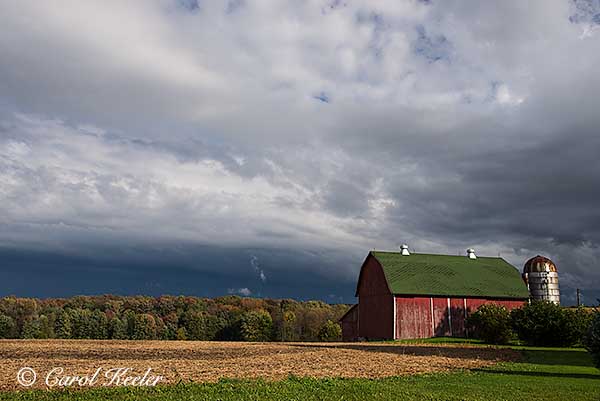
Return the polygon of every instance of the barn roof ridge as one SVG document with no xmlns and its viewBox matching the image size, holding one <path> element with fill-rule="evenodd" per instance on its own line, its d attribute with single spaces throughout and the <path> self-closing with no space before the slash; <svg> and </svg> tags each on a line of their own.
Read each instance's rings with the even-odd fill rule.
<svg viewBox="0 0 600 401">
<path fill-rule="evenodd" d="M 381 251 L 372 250 L 367 257 L 373 257 L 383 269 L 385 279 L 391 293 L 397 295 L 416 295 L 475 297 L 496 297 L 501 298 L 528 299 L 528 291 L 517 269 L 501 257 L 479 257 L 470 260 L 467 256 L 411 253 L 411 255 L 403 255 L 399 252 Z"/>
<path fill-rule="evenodd" d="M 374 249 L 369 252 L 383 253 L 387 253 L 396 254 L 403 256 L 403 257 L 415 255 L 420 256 L 439 256 L 448 257 L 465 258 L 468 256 L 462 255 L 450 255 L 446 254 L 428 253 L 411 252 L 410 255 L 401 255 L 401 251 L 389 250 L 380 250 Z M 478 253 L 477 258 L 488 259 L 500 259 L 505 260 L 500 256 L 480 256 Z"/>
</svg>

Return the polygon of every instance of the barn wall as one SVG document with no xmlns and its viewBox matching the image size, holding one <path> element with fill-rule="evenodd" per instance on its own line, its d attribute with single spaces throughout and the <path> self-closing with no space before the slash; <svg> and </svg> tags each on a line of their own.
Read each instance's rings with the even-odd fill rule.
<svg viewBox="0 0 600 401">
<path fill-rule="evenodd" d="M 464 337 L 466 335 L 465 328 L 466 313 L 465 306 L 465 298 L 450 298 L 451 322 L 451 335 L 456 336 Z"/>
<path fill-rule="evenodd" d="M 433 330 L 431 322 L 431 299 L 428 297 L 396 297 L 396 335 L 398 339 L 423 338 L 433 337 Z"/>
<path fill-rule="evenodd" d="M 396 334 L 398 339 L 423 338 L 438 336 L 449 336 L 462 337 L 466 336 L 465 321 L 467 316 L 482 305 L 492 303 L 504 306 L 510 310 L 522 306 L 524 301 L 493 299 L 467 298 L 426 297 L 395 296 L 396 310 Z"/>
<path fill-rule="evenodd" d="M 359 336 L 358 329 L 358 306 L 351 309 L 343 318 L 341 321 L 342 331 L 342 341 L 352 341 L 356 340 Z"/>
<path fill-rule="evenodd" d="M 388 339 L 393 338 L 394 321 L 393 306 L 394 299 L 388 288 L 382 268 L 376 260 L 370 255 L 365 262 L 362 268 L 358 291 L 359 301 L 358 320 L 359 318 L 358 327 L 359 337 L 363 337 L 369 339 Z"/>
<path fill-rule="evenodd" d="M 433 314 L 434 320 L 433 324 L 434 332 L 434 336 L 451 336 L 450 328 L 450 324 L 448 314 L 448 298 L 432 297 L 433 309 Z"/>
</svg>

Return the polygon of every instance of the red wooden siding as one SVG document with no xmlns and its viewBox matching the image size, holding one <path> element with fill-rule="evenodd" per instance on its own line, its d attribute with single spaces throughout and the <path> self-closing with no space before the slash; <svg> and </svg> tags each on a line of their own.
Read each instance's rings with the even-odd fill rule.
<svg viewBox="0 0 600 401">
<path fill-rule="evenodd" d="M 371 256 L 369 256 L 362 267 L 358 290 L 359 303 L 358 314 L 358 329 L 359 337 L 370 339 L 386 339 L 393 338 L 394 321 L 393 306 L 394 299 L 388 288 L 382 268 L 376 260 Z"/>
<path fill-rule="evenodd" d="M 491 303 L 502 305 L 510 310 L 523 305 L 524 301 L 493 299 L 455 298 L 440 297 L 421 297 L 395 296 L 396 310 L 396 339 L 424 338 L 438 336 L 451 336 L 460 337 L 466 335 L 465 322 L 465 317 L 474 311 L 481 305 Z M 433 316 L 431 312 L 433 308 Z"/>
<path fill-rule="evenodd" d="M 433 336 L 431 320 L 431 299 L 428 297 L 396 297 L 396 338 L 402 339 L 407 338 L 427 338 Z M 423 324 L 423 322 L 428 322 L 428 324 Z"/>
<path fill-rule="evenodd" d="M 433 307 L 433 315 L 434 319 L 433 323 L 434 331 L 434 336 L 451 336 L 450 327 L 448 313 L 448 298 L 432 297 Z"/>
<path fill-rule="evenodd" d="M 465 336 L 465 298 L 450 298 L 451 322 L 451 335 L 456 336 Z"/>
<path fill-rule="evenodd" d="M 358 331 L 358 305 L 354 305 L 341 319 L 342 333 L 342 341 L 352 341 L 356 340 L 359 336 Z"/>
</svg>

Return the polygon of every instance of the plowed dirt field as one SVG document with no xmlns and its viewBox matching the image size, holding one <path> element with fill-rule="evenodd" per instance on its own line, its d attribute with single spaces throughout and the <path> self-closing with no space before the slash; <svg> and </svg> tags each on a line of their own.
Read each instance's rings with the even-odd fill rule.
<svg viewBox="0 0 600 401">
<path fill-rule="evenodd" d="M 101 376 L 108 369 L 122 367 L 131 368 L 132 373 L 142 375 L 150 367 L 153 374 L 165 377 L 160 383 L 215 381 L 221 378 L 263 378 L 269 380 L 283 379 L 291 375 L 317 377 L 362 377 L 371 378 L 484 367 L 497 362 L 518 359 L 518 354 L 513 350 L 451 345 L 415 345 L 384 343 L 264 343 L 169 341 L 107 341 L 85 340 L 0 340 L 0 390 L 25 389 L 17 380 L 17 374 L 22 367 L 31 367 L 37 374 L 37 379 L 31 388 L 46 388 L 46 376 L 54 368 L 63 368 L 62 374 L 53 374 L 51 382 L 65 376 L 77 376 L 92 375 L 97 369 L 102 368 Z"/>
</svg>

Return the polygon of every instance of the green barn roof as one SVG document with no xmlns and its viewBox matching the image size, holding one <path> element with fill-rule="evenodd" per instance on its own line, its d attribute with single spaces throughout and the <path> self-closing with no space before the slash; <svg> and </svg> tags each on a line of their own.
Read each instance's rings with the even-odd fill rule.
<svg viewBox="0 0 600 401">
<path fill-rule="evenodd" d="M 526 286 L 522 280 L 518 270 L 503 259 L 494 257 L 479 257 L 470 260 L 467 256 L 456 256 L 425 254 L 402 255 L 398 252 L 371 251 L 370 253 L 382 266 L 390 290 L 393 294 L 412 295 L 424 295 L 490 297 L 526 299 L 529 295 Z"/>
</svg>

